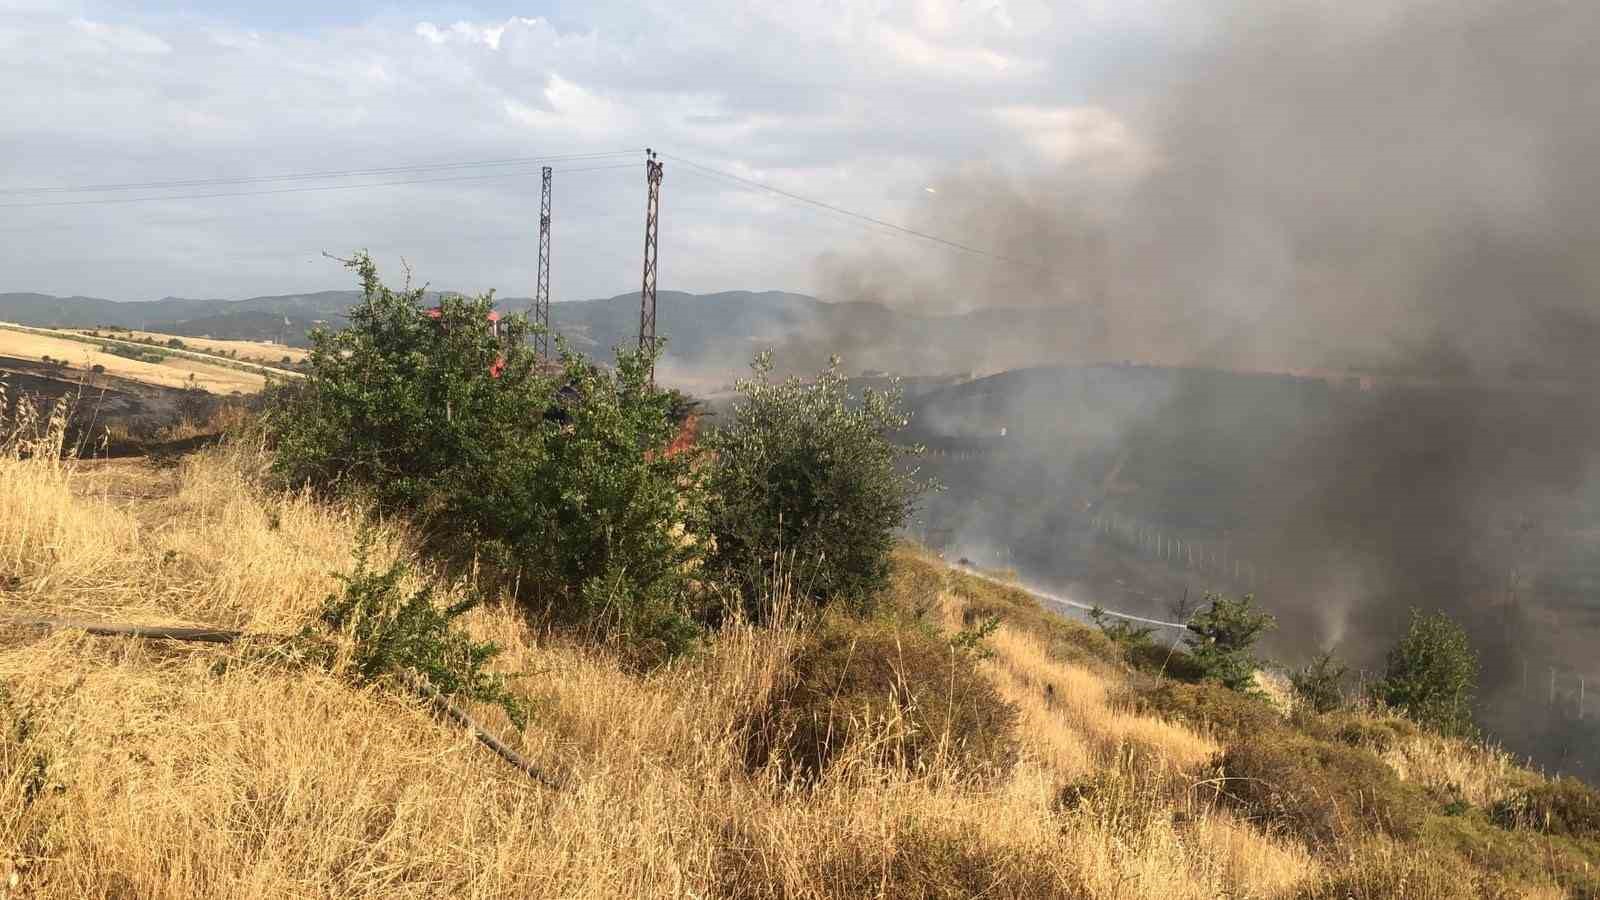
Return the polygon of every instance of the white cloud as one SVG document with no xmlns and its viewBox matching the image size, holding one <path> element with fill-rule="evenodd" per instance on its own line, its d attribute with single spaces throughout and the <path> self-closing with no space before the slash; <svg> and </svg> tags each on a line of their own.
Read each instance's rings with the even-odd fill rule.
<svg viewBox="0 0 1600 900">
<path fill-rule="evenodd" d="M 623 105 L 600 95 L 555 73 L 551 73 L 541 94 L 545 104 L 537 106 L 509 98 L 504 101 L 504 112 L 518 124 L 547 134 L 552 131 L 600 140 L 629 130 L 636 119 Z"/>
<path fill-rule="evenodd" d="M 442 44 L 454 40 L 470 44 L 480 44 L 494 51 L 499 51 L 502 39 L 508 28 L 520 26 L 524 27 L 541 25 L 542 20 L 523 17 L 514 17 L 499 23 L 482 25 L 464 21 L 457 21 L 444 30 L 430 22 L 422 22 L 415 26 L 414 32 L 433 44 Z"/>
<path fill-rule="evenodd" d="M 70 20 L 70 25 L 82 36 L 87 39 L 87 44 L 101 50 L 108 50 L 136 54 L 166 54 L 171 52 L 172 46 L 158 36 L 134 27 L 91 21 L 80 17 Z"/>
<path fill-rule="evenodd" d="M 1039 164 L 1112 156 L 1137 143 L 1109 112 L 1098 118 L 1064 101 L 1082 90 L 1052 73 L 1063 47 L 1083 38 L 1047 0 L 846 0 L 824 5 L 761 0 L 708 0 L 695 6 L 651 0 L 644 4 L 584 4 L 543 18 L 397 19 L 285 32 L 238 20 L 143 16 L 77 18 L 46 5 L 23 12 L 0 6 L 0 144 L 7 148 L 0 187 L 223 177 L 488 159 L 649 146 L 889 219 L 898 219 L 942 169 L 1022 144 Z M 141 204 L 7 209 L 8 238 L 0 241 L 0 290 L 28 289 L 134 298 L 174 294 L 228 296 L 345 286 L 342 271 L 317 264 L 320 250 L 363 246 L 412 260 L 422 277 L 463 290 L 497 287 L 512 295 L 528 292 L 529 205 L 537 202 L 537 167 L 533 175 L 424 185 Z M 743 287 L 809 289 L 813 257 L 824 250 L 883 239 L 835 215 L 737 187 L 669 160 L 663 212 L 663 285 L 692 290 Z M 636 281 L 641 200 L 636 172 L 564 172 L 558 179 L 556 294 L 566 298 L 614 293 Z M 734 272 L 702 249 L 736 232 L 743 265 Z"/>
<path fill-rule="evenodd" d="M 901 64 L 952 78 L 966 78 L 1005 74 L 1020 67 L 1020 62 L 1002 53 L 980 46 L 966 46 L 938 43 L 912 32 L 891 27 L 883 27 L 875 31 L 876 42 L 893 60 Z"/>
</svg>

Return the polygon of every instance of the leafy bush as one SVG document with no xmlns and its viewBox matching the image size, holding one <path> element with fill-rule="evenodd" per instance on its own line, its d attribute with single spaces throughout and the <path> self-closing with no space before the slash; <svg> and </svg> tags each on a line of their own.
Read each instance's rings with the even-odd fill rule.
<svg viewBox="0 0 1600 900">
<path fill-rule="evenodd" d="M 968 575 L 939 568 L 948 579 L 950 593 L 963 601 L 964 615 L 973 621 L 998 616 L 1008 627 L 1026 632 L 1045 643 L 1049 653 L 1055 658 L 1100 670 L 1116 665 L 1122 660 L 1121 649 L 1101 632 L 1045 610 L 1034 597 L 1021 590 Z"/>
<path fill-rule="evenodd" d="M 963 628 L 951 638 L 950 643 L 957 651 L 971 653 L 978 659 L 992 659 L 995 655 L 994 650 L 985 642 L 996 633 L 1003 621 L 999 615 L 980 616 L 968 610 L 963 613 Z"/>
<path fill-rule="evenodd" d="M 1004 776 L 1017 759 L 1016 711 L 977 669 L 972 654 L 960 652 L 931 630 L 881 617 L 864 621 L 832 614 L 824 619 L 790 659 L 790 680 L 747 725 L 747 761 L 755 769 L 772 763 L 804 779 L 816 779 L 839 760 L 850 756 L 873 764 L 922 771 L 942 763 L 975 780 Z"/>
<path fill-rule="evenodd" d="M 1163 680 L 1134 694 L 1133 705 L 1137 711 L 1181 723 L 1224 739 L 1232 739 L 1271 730 L 1281 725 L 1281 718 L 1271 704 L 1261 697 L 1232 690 L 1215 683 L 1206 682 L 1191 684 Z"/>
<path fill-rule="evenodd" d="M 99 345 L 97 349 L 101 352 L 138 361 L 153 363 L 160 363 L 169 358 L 170 354 L 164 351 L 155 349 L 143 349 L 120 344 L 107 343 Z"/>
<path fill-rule="evenodd" d="M 1090 619 L 1112 641 L 1125 648 L 1151 644 L 1151 635 L 1155 632 L 1152 627 L 1140 625 L 1126 619 L 1109 615 L 1097 604 L 1087 613 Z"/>
<path fill-rule="evenodd" d="M 364 542 L 358 551 L 355 571 L 337 576 L 344 586 L 343 593 L 328 596 L 318 618 L 322 624 L 350 639 L 348 671 L 361 681 L 375 681 L 391 675 L 415 672 L 443 694 L 500 706 L 520 728 L 526 724 L 526 704 L 507 690 L 504 677 L 485 670 L 500 650 L 492 643 L 478 642 L 453 627 L 453 621 L 477 605 L 475 597 L 441 609 L 433 602 L 432 591 L 427 585 L 408 595 L 399 585 L 409 572 L 404 564 L 397 563 L 381 574 L 368 569 L 368 545 Z"/>
<path fill-rule="evenodd" d="M 1291 673 L 1290 680 L 1294 698 L 1303 706 L 1316 713 L 1327 713 L 1342 707 L 1344 700 L 1342 682 L 1348 671 L 1348 666 L 1334 659 L 1331 652 L 1325 652 L 1306 666 Z"/>
<path fill-rule="evenodd" d="M 664 452 L 677 433 L 668 413 L 674 398 L 649 389 L 650 355 L 619 350 L 616 370 L 595 368 L 559 340 L 560 376 L 542 369 L 526 339 L 530 329 L 522 316 L 510 316 L 491 326 L 492 297 L 442 297 L 436 316 L 424 315 L 422 288 L 395 290 L 383 285 L 370 258 L 360 253 L 348 264 L 359 273 L 364 293 L 342 332 L 314 331 L 305 379 L 274 387 L 264 421 L 276 447 L 274 472 L 287 485 L 362 492 L 382 511 L 409 513 L 440 550 L 485 558 L 513 578 L 524 601 L 558 620 L 599 622 L 647 663 L 685 648 L 696 632 L 687 614 L 689 593 L 702 553 L 704 495 L 688 455 Z"/>
<path fill-rule="evenodd" d="M 1308 734 L 1323 740 L 1337 741 L 1352 746 L 1370 749 L 1377 753 L 1386 753 L 1405 740 L 1416 736 L 1419 732 L 1415 725 L 1404 719 L 1393 717 L 1373 717 L 1356 713 L 1335 711 L 1327 714 L 1308 716 L 1296 715 L 1296 724 Z"/>
<path fill-rule="evenodd" d="M 1510 798 L 1496 805 L 1491 814 L 1495 821 L 1505 827 L 1525 827 L 1542 833 L 1580 837 L 1600 837 L 1600 792 L 1574 778 L 1562 777 L 1523 789 Z"/>
<path fill-rule="evenodd" d="M 901 458 L 915 451 L 893 445 L 889 435 L 907 424 L 898 389 L 883 392 L 867 389 L 857 402 L 836 359 L 813 380 L 771 381 L 771 355 L 761 354 L 752 364 L 753 376 L 737 383 L 739 398 L 729 426 L 712 430 L 705 443 L 714 454 L 709 480 L 712 496 L 711 527 L 716 543 L 712 564 L 739 592 L 748 614 L 761 619 L 762 575 L 779 555 L 791 559 L 796 584 L 811 601 L 821 604 L 839 598 L 865 603 L 887 585 L 895 530 L 903 525 L 923 485 L 900 466 Z"/>
<path fill-rule="evenodd" d="M 1479 670 L 1478 659 L 1463 628 L 1441 613 L 1425 614 L 1413 608 L 1407 635 L 1389 652 L 1384 678 L 1371 689 L 1375 698 L 1395 708 L 1402 709 L 1419 724 L 1445 735 L 1471 735 L 1476 731 L 1471 717 Z"/>
<path fill-rule="evenodd" d="M 1402 839 L 1416 835 L 1429 811 L 1429 801 L 1421 788 L 1400 782 L 1393 770 L 1368 750 L 1322 741 L 1280 728 L 1244 735 L 1217 758 L 1222 777 L 1217 794 L 1252 816 L 1280 825 L 1313 844 L 1330 842 L 1375 830 Z"/>
<path fill-rule="evenodd" d="M 1232 689 L 1243 691 L 1252 689 L 1254 674 L 1260 663 L 1251 655 L 1252 648 L 1261 635 L 1276 626 L 1274 618 L 1269 614 L 1254 608 L 1252 595 L 1247 594 L 1237 599 L 1230 599 L 1218 593 L 1206 593 L 1205 598 L 1211 605 L 1191 617 L 1187 624 L 1190 634 L 1185 638 L 1192 658 L 1206 679 L 1217 681 Z"/>
</svg>

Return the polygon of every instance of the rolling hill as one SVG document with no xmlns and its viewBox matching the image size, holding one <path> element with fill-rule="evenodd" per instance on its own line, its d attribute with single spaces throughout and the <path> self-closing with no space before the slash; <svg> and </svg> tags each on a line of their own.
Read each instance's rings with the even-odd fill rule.
<svg viewBox="0 0 1600 900">
<path fill-rule="evenodd" d="M 958 315 L 925 314 L 869 302 L 836 303 L 801 294 L 777 291 L 730 291 L 702 294 L 661 290 L 658 299 L 660 333 L 667 338 L 666 364 L 704 374 L 738 373 L 758 350 L 776 350 L 782 367 L 802 370 L 820 367 L 831 353 L 841 354 L 851 372 L 872 369 L 929 374 L 974 370 L 990 371 L 1063 360 L 1075 331 L 1070 310 L 991 308 Z M 354 290 L 227 300 L 168 299 L 132 302 L 26 293 L 0 293 L 0 320 L 28 325 L 81 328 L 108 325 L 193 337 L 258 341 L 286 339 L 289 346 L 307 346 L 307 334 L 318 322 L 336 326 L 360 295 Z M 614 346 L 634 343 L 638 326 L 638 295 L 630 292 L 607 298 L 554 303 L 552 325 L 580 350 L 602 357 Z M 497 301 L 501 310 L 526 310 L 532 302 L 525 297 L 502 297 Z"/>
</svg>

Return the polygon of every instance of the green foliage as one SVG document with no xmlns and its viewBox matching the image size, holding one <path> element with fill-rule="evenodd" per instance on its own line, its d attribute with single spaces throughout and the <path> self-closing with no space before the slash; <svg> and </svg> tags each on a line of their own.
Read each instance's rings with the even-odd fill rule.
<svg viewBox="0 0 1600 900">
<path fill-rule="evenodd" d="M 1330 652 L 1325 652 L 1306 666 L 1291 673 L 1290 678 L 1293 695 L 1301 705 L 1318 714 L 1332 712 L 1344 704 L 1342 682 L 1348 672 L 1348 666 L 1334 658 Z"/>
<path fill-rule="evenodd" d="M 369 682 L 400 673 L 416 673 L 444 694 L 500 706 L 520 728 L 526 725 L 527 706 L 507 689 L 504 677 L 485 669 L 500 651 L 493 643 L 477 642 L 453 626 L 453 621 L 477 605 L 475 598 L 442 608 L 434 603 L 431 588 L 426 586 L 408 594 L 400 585 L 409 572 L 402 562 L 381 573 L 368 569 L 369 544 L 364 540 L 357 553 L 357 564 L 352 573 L 338 575 L 344 590 L 327 598 L 318 618 L 322 624 L 350 639 L 348 670 L 358 681 Z"/>
<path fill-rule="evenodd" d="M 1120 617 L 1111 616 L 1096 604 L 1088 613 L 1089 617 L 1106 636 L 1124 648 L 1140 646 L 1150 643 L 1154 629 Z"/>
<path fill-rule="evenodd" d="M 1562 777 L 1527 787 L 1496 806 L 1492 811 L 1493 819 L 1504 827 L 1523 827 L 1547 834 L 1589 838 L 1600 837 L 1600 792 L 1572 777 Z"/>
<path fill-rule="evenodd" d="M 1320 739 L 1336 741 L 1352 746 L 1367 748 L 1381 754 L 1390 751 L 1403 741 L 1416 736 L 1419 732 L 1415 725 L 1405 719 L 1394 717 L 1374 717 L 1356 712 L 1337 711 L 1311 716 L 1297 715 L 1296 723 L 1305 732 Z"/>
<path fill-rule="evenodd" d="M 790 659 L 790 679 L 747 724 L 747 760 L 754 769 L 770 764 L 807 780 L 819 777 L 840 759 L 853 756 L 875 764 L 921 771 L 942 763 L 973 779 L 1003 778 L 1017 759 L 1016 710 L 999 696 L 991 682 L 978 671 L 972 654 L 960 652 L 930 629 L 882 617 L 864 620 L 829 614 Z"/>
<path fill-rule="evenodd" d="M 170 357 L 169 353 L 159 349 L 132 347 L 125 344 L 109 343 L 102 343 L 97 346 L 101 352 L 138 361 L 154 363 L 161 363 Z"/>
<path fill-rule="evenodd" d="M 1205 598 L 1211 605 L 1193 616 L 1186 625 L 1191 633 L 1185 638 L 1191 657 L 1207 679 L 1217 681 L 1234 690 L 1250 690 L 1253 686 L 1253 676 L 1260 663 L 1251 655 L 1252 648 L 1261 635 L 1276 626 L 1275 619 L 1269 614 L 1254 608 L 1252 595 L 1247 594 L 1237 599 L 1231 599 L 1217 593 L 1206 593 Z"/>
<path fill-rule="evenodd" d="M 1279 714 L 1266 700 L 1253 694 L 1237 692 L 1212 682 L 1189 684 L 1167 680 L 1162 680 L 1135 693 L 1132 704 L 1137 711 L 1180 723 L 1222 739 L 1233 739 L 1276 729 L 1282 724 Z"/>
<path fill-rule="evenodd" d="M 891 444 L 890 434 L 907 424 L 898 389 L 883 392 L 867 389 L 858 401 L 847 392 L 848 382 L 836 359 L 812 381 L 791 378 L 780 382 L 771 381 L 772 359 L 763 353 L 752 364 L 753 376 L 736 384 L 740 397 L 729 426 L 712 430 L 706 442 L 715 455 L 709 471 L 712 493 L 711 526 L 716 542 L 713 565 L 740 593 L 748 614 L 761 619 L 762 575 L 778 557 L 792 560 L 795 583 L 808 599 L 820 605 L 838 598 L 865 604 L 887 584 L 895 530 L 903 525 L 924 485 L 900 466 L 901 458 L 916 451 Z"/>
<path fill-rule="evenodd" d="M 313 331 L 306 379 L 274 388 L 265 420 L 276 447 L 274 470 L 286 485 L 361 491 L 382 511 L 410 513 L 440 550 L 485 558 L 515 578 L 524 602 L 560 621 L 598 624 L 646 665 L 687 648 L 697 631 L 687 614 L 692 581 L 703 555 L 704 491 L 687 455 L 663 453 L 676 434 L 669 414 L 675 398 L 649 389 L 650 355 L 619 350 L 616 370 L 598 369 L 559 341 L 560 375 L 542 369 L 526 339 L 530 329 L 521 315 L 503 318 L 497 335 L 489 320 L 493 297 L 442 297 L 437 318 L 424 315 L 422 288 L 391 289 L 382 283 L 370 258 L 361 253 L 348 264 L 360 274 L 364 294 L 342 332 Z"/>
<path fill-rule="evenodd" d="M 972 614 L 969 610 L 963 617 L 963 628 L 952 637 L 950 643 L 959 652 L 972 653 L 977 659 L 987 659 L 995 657 L 993 649 L 987 646 L 985 641 L 999 630 L 1002 620 L 998 615 L 981 616 Z"/>
<path fill-rule="evenodd" d="M 1280 825 L 1308 842 L 1327 843 L 1374 831 L 1404 839 L 1416 836 L 1431 808 L 1427 796 L 1419 787 L 1401 782 L 1393 770 L 1369 750 L 1319 740 L 1278 727 L 1240 736 L 1216 760 L 1223 776 L 1215 789 L 1219 796 L 1253 817 Z"/>
<path fill-rule="evenodd" d="M 1384 678 L 1372 687 L 1374 697 L 1392 707 L 1404 710 L 1415 722 L 1445 735 L 1471 736 L 1476 730 L 1472 720 L 1472 708 L 1479 670 L 1477 655 L 1463 628 L 1442 613 L 1425 614 L 1413 608 L 1407 635 L 1389 652 Z"/>
</svg>

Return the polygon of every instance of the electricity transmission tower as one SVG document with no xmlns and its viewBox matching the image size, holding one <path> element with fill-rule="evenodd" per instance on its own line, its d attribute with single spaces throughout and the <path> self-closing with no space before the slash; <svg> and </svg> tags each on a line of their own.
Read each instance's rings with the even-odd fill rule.
<svg viewBox="0 0 1600 900">
<path fill-rule="evenodd" d="M 534 324 L 539 328 L 535 340 L 536 353 L 541 360 L 548 360 L 550 347 L 550 308 L 549 303 L 551 197 L 552 167 L 546 165 L 542 170 L 537 286 L 534 301 Z"/>
<path fill-rule="evenodd" d="M 659 196 L 663 168 L 653 151 L 647 148 L 647 181 L 648 195 L 647 204 L 639 337 L 639 348 L 641 352 L 654 352 L 656 345 L 656 312 L 657 244 Z M 651 363 L 651 383 L 653 387 L 654 362 Z"/>
</svg>

